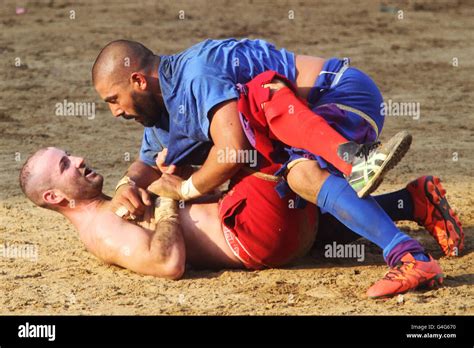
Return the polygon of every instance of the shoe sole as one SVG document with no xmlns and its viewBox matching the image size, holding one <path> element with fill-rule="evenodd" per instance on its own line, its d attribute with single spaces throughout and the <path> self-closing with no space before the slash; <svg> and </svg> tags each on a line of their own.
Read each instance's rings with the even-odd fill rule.
<svg viewBox="0 0 474 348">
<path fill-rule="evenodd" d="M 458 245 L 459 246 L 455 246 L 451 253 L 445 256 L 458 256 L 461 251 L 462 251 L 463 247 L 464 234 L 460 226 L 460 223 L 452 213 L 451 215 L 452 210 L 447 200 L 445 194 L 441 191 L 445 191 L 444 190 L 441 184 L 441 180 L 432 176 L 427 176 L 424 185 L 424 190 L 427 197 L 430 202 L 441 215 L 445 221 L 446 229 L 449 238 L 452 239 L 451 236 L 453 233 L 457 235 L 459 240 Z M 428 187 L 429 182 L 433 183 L 432 187 Z"/>
<path fill-rule="evenodd" d="M 421 288 L 433 288 L 436 286 L 441 286 L 444 282 L 445 274 L 441 273 L 421 283 L 414 289 L 409 289 L 402 292 L 398 292 L 391 294 L 387 294 L 379 296 L 368 296 L 370 300 L 371 299 L 386 299 L 391 298 L 397 295 L 404 294 L 411 291 Z"/>
<path fill-rule="evenodd" d="M 412 135 L 405 131 L 398 143 L 394 146 L 392 151 L 388 154 L 386 159 L 380 168 L 380 170 L 371 178 L 367 184 L 363 189 L 358 192 L 358 196 L 362 198 L 366 197 L 376 190 L 381 184 L 386 173 L 392 169 L 398 164 L 408 151 L 411 145 L 412 141 Z"/>
</svg>

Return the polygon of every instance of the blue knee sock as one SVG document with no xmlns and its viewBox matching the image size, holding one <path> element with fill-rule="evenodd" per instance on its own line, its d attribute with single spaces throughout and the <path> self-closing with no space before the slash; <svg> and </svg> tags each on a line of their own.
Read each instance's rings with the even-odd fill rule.
<svg viewBox="0 0 474 348">
<path fill-rule="evenodd" d="M 405 220 L 414 221 L 413 210 L 414 212 L 413 201 L 411 195 L 407 189 L 404 189 L 397 191 L 375 196 L 373 196 L 376 201 L 381 207 L 390 217 L 394 221 L 398 221 Z"/>
<path fill-rule="evenodd" d="M 373 197 L 368 197 L 361 200 L 356 193 L 345 179 L 334 175 L 330 175 L 323 184 L 318 195 L 316 204 L 321 208 L 323 213 L 328 212 L 354 232 L 374 243 L 383 249 L 384 258 L 392 268 L 400 260 L 403 255 L 410 251 L 416 259 L 422 258 L 419 261 L 429 261 L 428 257 L 424 254 L 424 249 L 418 242 L 402 232 L 400 232 L 392 220 L 377 203 Z"/>
</svg>

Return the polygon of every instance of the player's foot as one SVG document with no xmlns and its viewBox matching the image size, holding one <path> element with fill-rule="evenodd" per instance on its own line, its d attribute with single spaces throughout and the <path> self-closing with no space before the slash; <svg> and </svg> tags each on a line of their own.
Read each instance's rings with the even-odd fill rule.
<svg viewBox="0 0 474 348">
<path fill-rule="evenodd" d="M 442 284 L 444 279 L 444 275 L 438 263 L 430 256 L 430 261 L 426 262 L 415 260 L 412 254 L 408 253 L 400 259 L 401 265 L 393 268 L 380 280 L 368 289 L 367 293 L 368 297 L 372 299 L 389 297 L 415 289 L 423 285 L 430 287 L 432 287 L 436 284 Z"/>
<path fill-rule="evenodd" d="M 428 176 L 423 176 L 412 182 L 407 185 L 407 189 L 410 193 L 412 197 L 414 206 L 414 218 L 421 226 L 425 227 L 438 243 L 445 255 L 450 256 L 458 256 L 464 246 L 464 235 L 462 225 L 454 211 L 451 208 L 445 196 L 446 190 L 441 186 L 441 181 L 438 177 Z"/>
<path fill-rule="evenodd" d="M 352 162 L 352 172 L 347 178 L 350 184 L 362 199 L 376 190 L 381 183 L 386 173 L 398 164 L 410 148 L 412 137 L 407 131 L 402 131 L 393 136 L 389 141 L 380 147 L 378 142 L 369 144 L 365 144 L 359 145 L 352 142 L 340 145 L 338 153 L 341 158 L 348 157 Z"/>
</svg>

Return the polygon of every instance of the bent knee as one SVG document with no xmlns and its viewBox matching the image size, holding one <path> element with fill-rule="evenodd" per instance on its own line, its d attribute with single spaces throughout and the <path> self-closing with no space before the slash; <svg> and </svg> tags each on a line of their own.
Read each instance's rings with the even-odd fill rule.
<svg viewBox="0 0 474 348">
<path fill-rule="evenodd" d="M 304 161 L 300 161 L 290 168 L 287 174 L 287 181 L 291 189 L 305 199 L 314 203 L 326 178 L 330 175 L 328 171 L 321 169 L 316 160 L 306 160 Z"/>
</svg>

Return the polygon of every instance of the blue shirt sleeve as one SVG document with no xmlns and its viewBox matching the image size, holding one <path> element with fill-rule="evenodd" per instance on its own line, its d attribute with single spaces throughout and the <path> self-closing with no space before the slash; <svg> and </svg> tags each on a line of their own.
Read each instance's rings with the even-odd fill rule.
<svg viewBox="0 0 474 348">
<path fill-rule="evenodd" d="M 206 67 L 202 74 L 196 75 L 190 80 L 190 94 L 187 99 L 186 111 L 189 117 L 188 122 L 196 120 L 200 123 L 196 125 L 195 131 L 199 130 L 200 132 L 195 134 L 194 140 L 205 141 L 209 141 L 210 112 L 216 105 L 226 101 L 239 98 L 239 94 L 235 84 L 232 80 L 220 70 Z"/>
</svg>

